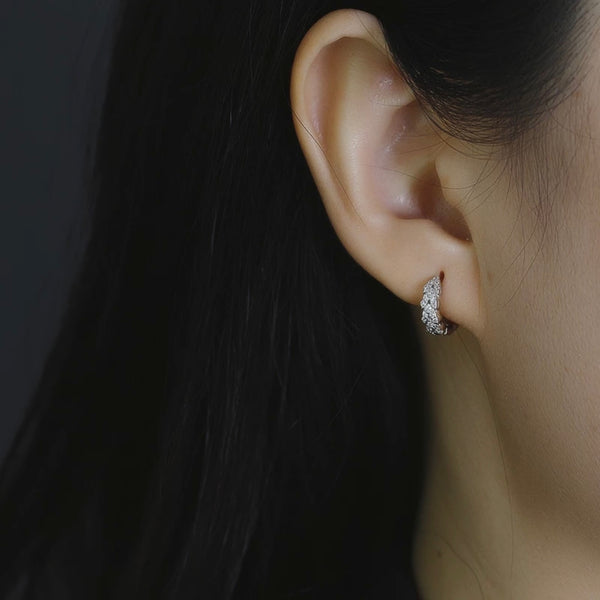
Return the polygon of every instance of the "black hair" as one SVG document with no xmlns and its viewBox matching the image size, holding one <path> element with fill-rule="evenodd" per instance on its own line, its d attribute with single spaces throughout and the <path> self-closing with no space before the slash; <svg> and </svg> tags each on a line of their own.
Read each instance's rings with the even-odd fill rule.
<svg viewBox="0 0 600 600">
<path fill-rule="evenodd" d="M 289 100 L 290 71 L 296 47 L 318 17 L 345 5 L 329 0 L 218 2 L 124 0 L 118 12 L 107 88 L 93 141 L 88 185 L 91 226 L 86 249 L 55 340 L 0 478 L 0 596 L 13 592 L 16 598 L 159 599 L 334 598 L 411 597 L 410 549 L 423 476 L 426 447 L 426 384 L 420 349 L 408 307 L 360 268 L 343 248 L 331 226 L 296 139 Z M 530 126 L 564 91 L 580 36 L 581 3 L 573 0 L 517 1 L 366 0 L 354 6 L 379 17 L 400 68 L 436 124 L 468 139 L 508 141 Z"/>
</svg>

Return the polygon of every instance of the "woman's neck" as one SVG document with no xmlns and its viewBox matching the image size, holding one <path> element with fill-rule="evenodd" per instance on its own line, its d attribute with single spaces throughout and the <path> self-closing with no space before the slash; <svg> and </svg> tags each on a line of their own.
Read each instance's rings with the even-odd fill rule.
<svg viewBox="0 0 600 600">
<path fill-rule="evenodd" d="M 545 600 L 551 599 L 586 600 L 597 598 L 600 592 L 600 545 L 580 538 L 568 524 L 570 519 L 533 502 L 523 502 L 514 492 L 517 482 L 506 453 L 503 431 L 509 424 L 499 422 L 495 413 L 495 400 L 486 379 L 484 364 L 477 340 L 464 328 L 447 337 L 434 337 L 423 331 L 419 314 L 415 309 L 415 318 L 418 322 L 430 388 L 428 465 L 413 551 L 413 566 L 422 600 Z"/>
</svg>

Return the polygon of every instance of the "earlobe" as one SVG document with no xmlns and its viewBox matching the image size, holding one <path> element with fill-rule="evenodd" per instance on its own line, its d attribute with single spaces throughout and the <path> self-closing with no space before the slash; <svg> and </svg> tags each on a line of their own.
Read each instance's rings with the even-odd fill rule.
<svg viewBox="0 0 600 600">
<path fill-rule="evenodd" d="M 449 180 L 455 176 L 444 171 L 445 155 L 452 150 L 434 129 L 393 60 L 379 22 L 373 15 L 356 10 L 347 9 L 329 13 L 312 27 L 297 50 L 292 71 L 291 98 L 294 122 L 300 144 L 333 226 L 346 249 L 361 266 L 403 300 L 415 305 L 420 303 L 425 283 L 440 272 L 444 272 L 444 292 L 440 302 L 440 312 L 449 320 L 479 335 L 483 328 L 477 259 L 468 224 L 463 215 L 460 194 L 447 195 L 443 189 L 454 182 L 440 180 L 441 172 Z M 453 174 L 462 164 L 453 156 Z"/>
</svg>

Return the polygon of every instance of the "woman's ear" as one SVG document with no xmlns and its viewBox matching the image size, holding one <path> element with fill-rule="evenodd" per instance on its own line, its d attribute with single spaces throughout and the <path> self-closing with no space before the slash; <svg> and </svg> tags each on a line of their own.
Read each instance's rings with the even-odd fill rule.
<svg viewBox="0 0 600 600">
<path fill-rule="evenodd" d="M 419 304 L 425 283 L 443 270 L 444 276 L 440 310 L 445 317 L 479 335 L 483 329 L 478 264 L 470 230 L 463 214 L 468 187 L 461 185 L 470 166 L 468 157 L 455 150 L 430 123 L 392 58 L 379 21 L 371 14 L 352 9 L 333 11 L 318 21 L 305 36 L 296 53 L 291 75 L 291 99 L 294 122 L 299 141 L 333 226 L 344 246 L 359 264 L 400 298 L 412 304 Z"/>
</svg>

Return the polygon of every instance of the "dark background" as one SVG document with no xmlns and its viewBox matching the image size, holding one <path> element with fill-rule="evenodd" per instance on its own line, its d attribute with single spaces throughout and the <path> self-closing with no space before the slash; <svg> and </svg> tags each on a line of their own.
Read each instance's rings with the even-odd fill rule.
<svg viewBox="0 0 600 600">
<path fill-rule="evenodd" d="M 101 103 L 117 0 L 0 0 L 0 70 L 2 77 L 0 88 L 0 303 L 0 461 L 11 442 L 56 331 L 65 296 L 85 240 L 85 213 L 87 200 L 83 188 L 85 148 Z"/>
</svg>

